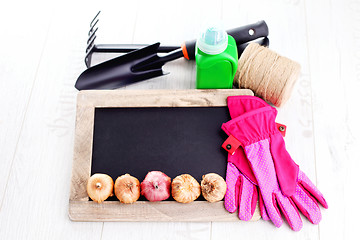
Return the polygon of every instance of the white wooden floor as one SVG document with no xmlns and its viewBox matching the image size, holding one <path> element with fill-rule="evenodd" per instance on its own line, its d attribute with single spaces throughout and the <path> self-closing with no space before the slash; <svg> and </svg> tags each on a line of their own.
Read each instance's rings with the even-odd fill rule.
<svg viewBox="0 0 360 240">
<path fill-rule="evenodd" d="M 359 93 L 360 87 L 360 0 L 287 0 L 185 1 L 94 1 L 13 1 L 1 1 L 0 28 L 0 202 L 0 239 L 189 239 L 354 239 L 358 233 L 359 217 L 360 127 Z M 329 210 L 323 209 L 323 221 L 318 225 L 312 225 L 304 218 L 304 228 L 298 233 L 292 232 L 286 223 L 278 230 L 269 222 L 195 223 L 147 222 L 135 223 L 71 222 L 68 217 L 68 204 L 73 148 L 76 98 L 77 92 L 73 86 L 78 76 L 85 68 L 83 60 L 89 22 L 98 10 L 102 10 L 97 43 L 151 43 L 158 42 L 174 45 L 196 37 L 203 20 L 212 18 L 222 19 L 226 28 L 241 26 L 263 19 L 268 23 L 270 34 L 270 48 L 281 54 L 299 62 L 302 67 L 302 73 L 290 101 L 279 110 L 278 121 L 288 125 L 286 141 L 288 150 L 304 172 L 314 181 L 325 196 L 329 204 Z M 165 77 L 153 79 L 127 88 L 156 89 L 187 89 L 195 87 L 194 64 L 181 59 L 166 65 L 171 73 Z"/>
</svg>

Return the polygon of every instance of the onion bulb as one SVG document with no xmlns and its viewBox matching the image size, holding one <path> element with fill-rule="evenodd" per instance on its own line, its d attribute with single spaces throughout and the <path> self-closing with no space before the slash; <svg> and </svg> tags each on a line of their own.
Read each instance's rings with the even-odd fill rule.
<svg viewBox="0 0 360 240">
<path fill-rule="evenodd" d="M 203 178 L 201 182 L 201 188 L 202 194 L 205 199 L 210 202 L 216 202 L 221 200 L 224 198 L 227 188 L 227 186 L 225 180 L 219 175 L 215 173 L 209 173 L 202 177 Z"/>
<path fill-rule="evenodd" d="M 98 203 L 100 203 L 106 200 L 109 196 L 113 196 L 113 189 L 114 183 L 112 178 L 106 174 L 96 173 L 90 177 L 87 183 L 87 192 L 90 198 L 94 201 Z"/>
<path fill-rule="evenodd" d="M 166 199 L 170 197 L 170 190 L 171 178 L 167 176 L 167 175 L 160 171 L 150 171 L 145 177 L 145 178 L 141 184 L 141 194 L 145 196 L 146 199 L 152 202 L 157 201 L 161 201 Z"/>
<path fill-rule="evenodd" d="M 118 199 L 121 203 L 132 203 L 138 200 L 140 196 L 140 184 L 137 178 L 134 177 L 128 174 L 126 174 L 117 178 L 115 182 L 114 188 L 115 194 Z"/>
<path fill-rule="evenodd" d="M 200 185 L 195 178 L 188 174 L 182 174 L 173 179 L 171 186 L 172 188 L 172 196 L 177 202 L 184 203 L 189 203 L 197 199 L 200 195 L 201 194 Z"/>
</svg>

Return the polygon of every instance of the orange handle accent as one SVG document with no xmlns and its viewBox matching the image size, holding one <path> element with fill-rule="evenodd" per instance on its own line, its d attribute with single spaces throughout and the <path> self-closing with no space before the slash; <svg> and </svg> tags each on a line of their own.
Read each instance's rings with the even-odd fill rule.
<svg viewBox="0 0 360 240">
<path fill-rule="evenodd" d="M 184 42 L 181 46 L 184 57 L 185 58 L 188 60 L 190 60 L 188 54 L 185 43 Z"/>
</svg>

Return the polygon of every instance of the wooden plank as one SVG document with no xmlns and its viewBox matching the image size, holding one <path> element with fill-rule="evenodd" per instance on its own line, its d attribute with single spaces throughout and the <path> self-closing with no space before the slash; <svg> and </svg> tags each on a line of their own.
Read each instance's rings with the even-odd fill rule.
<svg viewBox="0 0 360 240">
<path fill-rule="evenodd" d="M 246 89 L 219 89 L 199 90 L 194 89 L 190 90 L 127 90 L 123 91 L 119 90 L 116 91 L 112 90 L 92 90 L 80 91 L 78 95 L 78 107 L 153 107 L 176 107 L 209 106 L 227 106 L 226 99 L 227 96 L 238 95 L 253 95 L 253 91 Z"/>
<path fill-rule="evenodd" d="M 83 60 L 87 29 L 92 13 L 83 4 L 81 9 L 70 8 L 64 3 L 44 3 L 39 7 L 32 7 L 39 3 L 16 2 L 14 9 L 8 12 L 19 21 L 19 25 L 13 25 L 12 32 L 19 35 L 15 38 L 10 33 L 9 38 L 14 44 L 7 45 L 12 56 L 7 59 L 13 75 L 22 75 L 18 78 L 7 78 L 8 83 L 2 81 L 4 75 L 1 75 L 1 83 L 8 84 L 11 97 L 1 103 L 8 104 L 8 108 L 4 108 L 10 115 L 19 113 L 27 105 L 26 115 L 19 114 L 16 118 L 11 117 L 5 131 L 17 133 L 17 127 L 23 127 L 18 141 L 16 150 L 13 154 L 12 170 L 7 172 L 9 178 L 7 185 L 1 179 L 1 188 L 7 186 L 0 214 L 0 239 L 100 239 L 103 223 L 72 223 L 68 217 L 68 205 L 74 135 L 76 96 L 77 92 L 74 88 L 74 80 L 84 68 Z M 37 31 L 38 27 L 45 28 L 48 33 L 46 44 L 43 40 L 43 35 Z M 14 121 L 15 127 L 10 123 L 14 119 L 23 117 L 24 121 L 22 126 L 18 120 Z M 31 97 L 26 89 L 30 85 L 32 90 Z M 13 145 L 7 142 L 4 146 L 11 149 Z M 37 47 L 42 43 L 43 52 Z M 42 54 L 39 63 L 37 54 Z M 28 66 L 36 75 L 27 70 Z M 17 84 L 19 88 L 10 88 Z M 28 76 L 22 78 L 23 73 Z"/>
<path fill-rule="evenodd" d="M 124 205 L 120 206 L 117 202 L 106 202 L 100 205 L 89 202 L 86 190 L 86 184 L 91 172 L 92 146 L 95 107 L 182 107 L 227 106 L 226 100 L 228 96 L 241 95 L 253 95 L 252 91 L 245 89 L 217 89 L 215 90 L 120 90 L 111 91 L 107 90 L 99 91 L 89 90 L 79 92 L 78 97 L 74 151 L 73 174 L 72 173 L 69 213 L 70 219 L 78 221 L 223 221 L 227 220 L 229 221 L 237 219 L 234 214 L 229 214 L 225 209 L 222 202 L 215 204 L 210 204 L 205 201 L 201 201 L 191 204 L 185 206 L 176 202 L 163 202 L 154 204 L 149 202 L 140 202 L 130 205 Z M 254 217 L 257 221 L 260 217 L 258 208 Z"/>
<path fill-rule="evenodd" d="M 142 201 L 138 201 L 132 204 L 122 204 L 117 201 L 106 201 L 100 204 L 90 201 L 70 201 L 69 212 L 70 219 L 74 221 L 115 221 L 138 222 L 150 221 L 167 222 L 171 221 L 180 222 L 228 221 L 238 221 L 237 214 L 230 214 L 225 210 L 223 201 L 212 203 L 205 201 L 195 201 L 191 203 L 185 204 L 172 201 L 154 202 Z M 256 221 L 260 219 L 260 213 L 258 208 L 257 208 L 251 221 Z"/>
<path fill-rule="evenodd" d="M 209 222 L 126 222 L 128 223 L 122 222 L 123 223 L 115 222 L 106 222 L 105 221 L 101 240 L 110 239 L 108 240 L 114 239 L 114 235 L 119 235 L 123 239 L 147 239 L 166 240 L 170 239 L 174 240 L 195 239 L 211 239 L 210 224 Z"/>
<path fill-rule="evenodd" d="M 4 23 L 1 29 L 1 35 L 6 37 L 0 37 L 0 45 L 2 46 L 0 50 L 0 89 L 2 90 L 0 96 L 0 106 L 1 110 L 0 119 L 0 153 L 2 166 L 0 169 L 0 176 L 2 176 L 0 187 L 0 211 L 1 209 L 8 181 L 17 149 L 19 138 L 23 130 L 23 123 L 28 107 L 28 103 L 32 93 L 34 82 L 37 76 L 39 63 L 42 56 L 49 28 L 50 12 L 41 12 L 36 17 L 32 17 L 32 12 L 26 10 L 30 3 L 24 3 L 23 8 L 19 9 L 18 4 L 10 2 L 2 5 L 3 14 L 0 15 L 0 22 Z M 28 19 L 27 23 L 32 28 L 24 28 L 24 23 L 18 16 Z M 36 35 L 36 38 L 26 38 L 31 35 Z M 31 60 L 25 57 L 31 55 Z M 21 31 L 13 29 L 22 29 Z"/>
<path fill-rule="evenodd" d="M 360 119 L 358 92 L 360 85 L 360 34 L 359 1 L 334 1 L 325 0 L 321 1 L 306 1 L 306 10 L 308 21 L 309 51 L 309 60 L 312 66 L 311 72 L 313 95 L 315 142 L 315 150 L 317 174 L 317 183 L 327 200 L 330 209 L 323 211 L 323 219 L 319 226 L 320 239 L 350 239 L 357 235 L 359 209 L 354 205 L 358 196 L 358 174 L 360 170 L 360 154 L 359 150 L 360 142 L 360 129 L 359 125 Z M 325 34 L 328 40 L 322 40 Z"/>
<path fill-rule="evenodd" d="M 78 106 L 77 109 L 76 128 L 75 133 L 74 158 L 71 182 L 70 197 L 71 200 L 88 200 L 88 196 L 86 191 L 86 187 L 82 188 L 77 188 L 77 186 L 86 186 L 87 181 L 90 175 L 91 169 L 92 145 L 93 140 L 94 114 L 95 109 L 91 107 Z"/>
</svg>

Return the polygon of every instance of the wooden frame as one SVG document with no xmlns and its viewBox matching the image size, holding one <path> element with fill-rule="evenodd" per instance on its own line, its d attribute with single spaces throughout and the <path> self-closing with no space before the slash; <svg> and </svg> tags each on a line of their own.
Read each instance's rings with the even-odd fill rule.
<svg viewBox="0 0 360 240">
<path fill-rule="evenodd" d="M 230 214 L 225 210 L 223 202 L 211 203 L 204 201 L 197 201 L 187 204 L 169 201 L 158 202 L 138 201 L 132 204 L 124 204 L 114 201 L 108 201 L 98 204 L 89 200 L 86 190 L 86 184 L 91 172 L 92 146 L 93 139 L 94 117 L 95 108 L 110 107 L 183 107 L 226 106 L 226 97 L 234 95 L 253 95 L 252 90 L 227 89 L 225 90 L 111 90 L 93 91 L 91 90 L 79 92 L 77 100 L 76 129 L 75 134 L 73 168 L 72 173 L 70 198 L 69 203 L 69 216 L 71 220 L 76 221 L 239 221 L 237 214 Z M 252 220 L 258 220 L 260 217 L 259 209 L 257 208 Z"/>
</svg>

